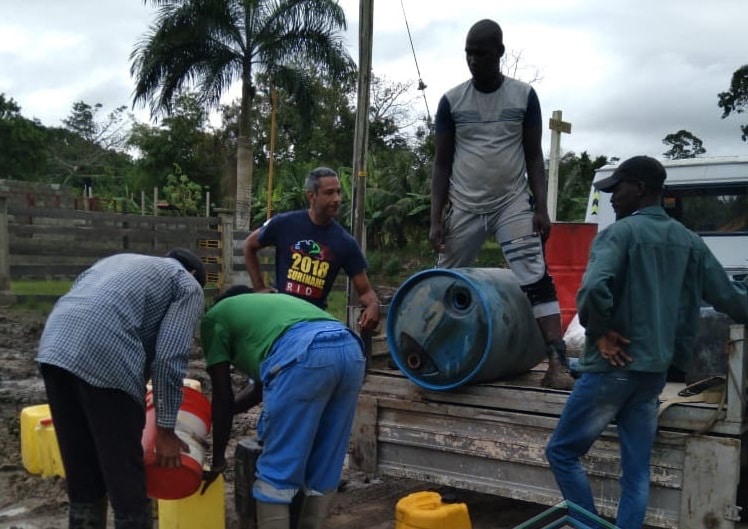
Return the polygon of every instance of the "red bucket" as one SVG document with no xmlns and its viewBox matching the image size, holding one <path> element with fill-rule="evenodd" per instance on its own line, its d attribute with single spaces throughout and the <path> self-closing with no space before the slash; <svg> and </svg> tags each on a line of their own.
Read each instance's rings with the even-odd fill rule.
<svg viewBox="0 0 748 529">
<path fill-rule="evenodd" d="M 175 429 L 176 434 L 189 446 L 190 452 L 181 454 L 181 466 L 174 468 L 159 467 L 156 462 L 155 448 L 156 432 L 157 432 L 155 406 L 153 402 L 153 395 L 150 390 L 146 396 L 146 421 L 141 440 L 144 454 L 147 495 L 152 498 L 168 500 L 182 499 L 196 492 L 202 480 L 204 449 L 200 441 L 206 437 L 210 429 L 211 419 L 211 404 L 200 392 L 185 386 Z"/>
</svg>

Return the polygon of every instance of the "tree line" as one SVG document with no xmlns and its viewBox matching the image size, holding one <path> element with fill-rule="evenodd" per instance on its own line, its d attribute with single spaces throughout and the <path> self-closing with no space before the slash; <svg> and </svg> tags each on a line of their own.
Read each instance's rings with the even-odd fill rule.
<svg viewBox="0 0 748 529">
<path fill-rule="evenodd" d="M 142 191 L 150 198 L 154 186 L 182 215 L 204 211 L 207 191 L 212 205 L 236 210 L 239 228 L 256 227 L 272 213 L 306 206 L 302 187 L 305 175 L 313 166 L 326 165 L 338 171 L 350 198 L 352 145 L 355 116 L 356 67 L 340 39 L 347 22 L 336 0 L 255 0 L 144 0 L 158 8 L 155 21 L 131 50 L 131 72 L 135 86 L 132 104 L 148 106 L 154 124 L 137 123 L 124 105 L 105 114 L 101 104 L 77 101 L 60 127 L 50 127 L 24 116 L 12 96 L 0 93 L 0 177 L 66 184 L 79 191 L 110 199 L 112 208 L 138 208 Z M 433 139 L 430 118 L 414 112 L 414 85 L 374 77 L 371 94 L 368 171 L 365 215 L 369 245 L 378 248 L 399 247 L 424 238 L 428 227 Z M 582 220 L 594 170 L 617 158 L 569 152 L 562 157 L 559 173 L 558 220 Z M 729 90 L 718 95 L 724 118 L 748 108 L 748 65 L 736 70 Z M 707 152 L 700 138 L 682 129 L 663 138 L 668 158 L 694 157 Z M 230 105 L 220 105 L 221 98 L 233 83 L 241 84 L 241 96 Z M 341 222 L 348 223 L 349 211 L 342 211 Z M 219 126 L 211 125 L 211 116 L 218 116 Z M 271 158 L 273 162 L 272 187 L 269 171 Z"/>
<path fill-rule="evenodd" d="M 34 119 L 25 118 L 15 100 L 0 93 L 0 136 L 4 147 L 0 152 L 0 177 L 29 181 L 65 184 L 81 196 L 87 189 L 114 210 L 139 211 L 141 190 L 150 202 L 154 186 L 159 189 L 159 195 L 177 208 L 173 214 L 199 214 L 204 211 L 207 190 L 213 207 L 233 207 L 236 141 L 238 137 L 238 102 L 221 107 L 221 126 L 211 126 L 208 114 L 192 93 L 184 93 L 178 97 L 171 114 L 155 125 L 135 122 L 122 106 L 103 116 L 101 105 L 76 102 L 60 127 L 49 127 Z M 369 245 L 374 248 L 400 247 L 427 238 L 430 201 L 430 181 L 434 148 L 431 126 L 426 117 L 411 116 L 410 86 L 375 77 L 373 86 L 365 216 Z M 274 159 L 276 167 L 271 191 L 268 187 L 269 95 L 260 79 L 256 109 L 252 122 L 254 171 L 252 196 L 253 228 L 267 219 L 267 196 L 271 193 L 271 214 L 305 207 L 304 179 L 309 170 L 323 164 L 339 172 L 346 198 L 350 199 L 352 147 L 354 124 L 353 79 L 348 87 L 317 81 L 315 89 L 316 106 L 312 119 L 305 119 L 293 101 L 279 98 Z M 582 220 L 594 171 L 609 161 L 607 157 L 566 152 L 560 162 L 558 220 Z M 345 201 L 339 220 L 345 225 L 349 220 L 351 202 Z"/>
</svg>

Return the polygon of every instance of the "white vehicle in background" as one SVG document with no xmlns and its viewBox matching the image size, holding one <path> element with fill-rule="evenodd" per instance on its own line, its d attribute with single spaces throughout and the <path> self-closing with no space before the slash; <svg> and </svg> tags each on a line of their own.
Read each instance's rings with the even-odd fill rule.
<svg viewBox="0 0 748 529">
<path fill-rule="evenodd" d="M 729 157 L 695 158 L 662 162 L 667 172 L 663 202 L 663 206 L 670 215 L 701 236 L 732 278 L 741 279 L 748 273 L 748 157 Z M 598 230 L 603 229 L 616 220 L 610 201 L 610 194 L 597 191 L 593 186 L 590 192 L 585 222 L 598 223 Z M 597 170 L 594 181 L 598 181 L 611 175 L 618 165 L 607 165 Z"/>
</svg>

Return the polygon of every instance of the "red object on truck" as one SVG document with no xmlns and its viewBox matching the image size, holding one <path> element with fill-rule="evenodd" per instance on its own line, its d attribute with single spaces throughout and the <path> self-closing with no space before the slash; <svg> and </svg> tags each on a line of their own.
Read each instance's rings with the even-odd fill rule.
<svg viewBox="0 0 748 529">
<path fill-rule="evenodd" d="M 587 264 L 592 241 L 597 233 L 597 223 L 558 222 L 553 224 L 550 236 L 545 245 L 545 255 L 549 273 L 553 277 L 560 305 L 563 325 L 564 332 L 576 313 L 575 299 Z"/>
</svg>

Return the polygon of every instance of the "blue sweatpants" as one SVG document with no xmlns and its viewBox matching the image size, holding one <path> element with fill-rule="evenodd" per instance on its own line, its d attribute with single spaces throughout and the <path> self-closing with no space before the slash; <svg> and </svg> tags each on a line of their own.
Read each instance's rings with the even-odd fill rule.
<svg viewBox="0 0 748 529">
<path fill-rule="evenodd" d="M 260 367 L 260 375 L 263 385 L 263 409 L 258 426 L 258 436 L 263 445 L 263 450 L 257 462 L 253 495 L 257 500 L 270 503 L 290 503 L 297 491 L 301 489 L 307 494 L 314 495 L 330 493 L 336 490 L 340 478 L 359 392 L 363 383 L 365 362 L 360 340 L 340 322 L 324 321 L 296 324 L 280 338 Z"/>
</svg>

